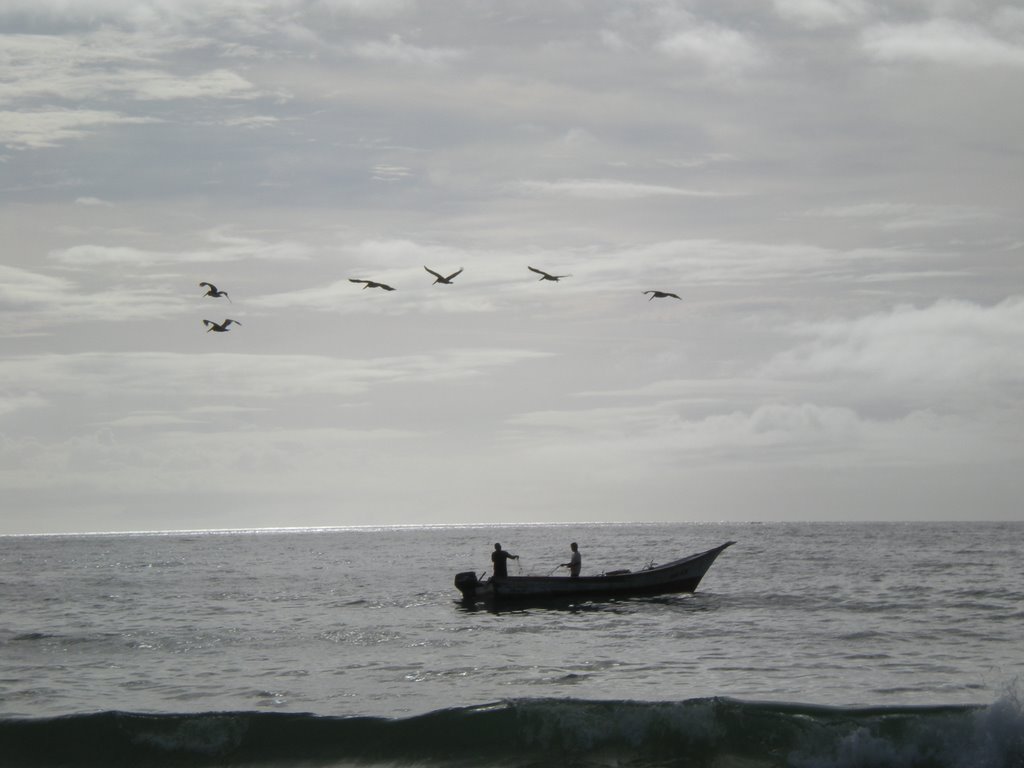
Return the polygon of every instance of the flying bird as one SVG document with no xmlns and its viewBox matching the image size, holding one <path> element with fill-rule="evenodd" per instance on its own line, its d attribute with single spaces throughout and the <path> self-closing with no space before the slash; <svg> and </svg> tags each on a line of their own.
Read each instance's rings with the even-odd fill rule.
<svg viewBox="0 0 1024 768">
<path fill-rule="evenodd" d="M 231 299 L 226 291 L 219 290 L 212 283 L 206 282 L 200 282 L 198 286 L 208 288 L 207 292 L 202 295 L 217 298 L 222 296 L 228 299 L 231 304 Z"/>
<path fill-rule="evenodd" d="M 370 288 L 380 288 L 386 291 L 392 291 L 396 289 L 386 284 L 370 280 L 356 279 L 350 278 L 349 281 L 355 283 L 363 283 L 363 289 Z"/>
<path fill-rule="evenodd" d="M 424 266 L 424 269 L 429 273 L 435 276 L 435 280 L 433 284 L 452 284 L 452 280 L 462 272 L 464 268 L 461 268 L 457 271 L 446 277 Z"/>
<path fill-rule="evenodd" d="M 203 320 L 204 325 L 208 326 L 207 332 L 226 332 L 229 330 L 229 326 L 233 324 L 241 325 L 241 322 L 230 319 L 226 319 L 220 324 L 214 322 L 206 319 Z"/>
<path fill-rule="evenodd" d="M 553 275 L 528 265 L 529 270 L 540 275 L 540 281 L 548 280 L 556 282 L 563 278 L 570 277 L 572 275 Z"/>
<path fill-rule="evenodd" d="M 677 299 L 681 299 L 677 294 L 669 292 L 658 291 L 654 290 L 649 291 L 644 291 L 643 294 L 651 294 L 649 301 L 655 298 L 660 298 L 671 297 Z"/>
</svg>

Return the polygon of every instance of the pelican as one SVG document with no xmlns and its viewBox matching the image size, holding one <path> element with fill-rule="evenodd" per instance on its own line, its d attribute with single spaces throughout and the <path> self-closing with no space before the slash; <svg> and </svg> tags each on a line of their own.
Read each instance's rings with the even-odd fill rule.
<svg viewBox="0 0 1024 768">
<path fill-rule="evenodd" d="M 654 290 L 649 291 L 644 291 L 643 294 L 651 294 L 649 301 L 655 298 L 660 298 L 671 297 L 677 299 L 681 299 L 677 294 L 669 292 L 658 291 Z"/>
<path fill-rule="evenodd" d="M 528 265 L 529 270 L 540 275 L 540 281 L 548 280 L 556 282 L 563 278 L 570 277 L 572 275 L 553 275 Z"/>
<path fill-rule="evenodd" d="M 214 322 L 206 319 L 202 321 L 208 328 L 207 332 L 227 332 L 231 324 L 241 325 L 241 322 L 230 319 L 226 319 L 220 324 Z"/>
<path fill-rule="evenodd" d="M 207 292 L 202 295 L 217 298 L 222 296 L 229 299 L 229 303 L 232 303 L 227 291 L 218 290 L 212 283 L 206 282 L 200 282 L 198 286 L 208 288 Z"/>
<path fill-rule="evenodd" d="M 433 284 L 452 284 L 452 280 L 462 272 L 464 268 L 461 268 L 457 271 L 446 277 L 424 266 L 424 269 L 429 273 L 435 276 L 435 280 Z"/>
<path fill-rule="evenodd" d="M 386 291 L 392 291 L 396 289 L 386 284 L 370 280 L 356 279 L 350 278 L 349 281 L 355 283 L 363 283 L 363 289 L 370 288 L 380 288 Z"/>
</svg>

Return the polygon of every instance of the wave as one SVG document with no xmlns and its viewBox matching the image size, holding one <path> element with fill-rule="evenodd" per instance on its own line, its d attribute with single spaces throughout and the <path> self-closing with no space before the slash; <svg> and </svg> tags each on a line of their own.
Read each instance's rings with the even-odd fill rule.
<svg viewBox="0 0 1024 768">
<path fill-rule="evenodd" d="M 169 768 L 211 766 L 487 766 L 525 768 L 548 765 L 725 768 L 1024 768 L 1024 709 L 1016 696 L 1008 696 L 990 706 L 838 708 L 778 703 L 758 703 L 716 698 L 669 702 L 589 701 L 570 699 L 531 699 L 436 711 L 405 719 L 324 716 L 267 712 L 221 712 L 182 714 L 106 712 L 41 719 L 0 718 L 0 763 L 11 768 L 154 766 Z"/>
</svg>

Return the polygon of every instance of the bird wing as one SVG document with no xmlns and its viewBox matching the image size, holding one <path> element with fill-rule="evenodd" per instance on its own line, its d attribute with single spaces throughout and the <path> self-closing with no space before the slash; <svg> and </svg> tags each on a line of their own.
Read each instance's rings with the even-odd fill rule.
<svg viewBox="0 0 1024 768">
<path fill-rule="evenodd" d="M 205 326 L 209 326 L 216 325 L 215 323 L 206 319 L 202 319 L 204 320 L 202 321 Z"/>
<path fill-rule="evenodd" d="M 431 269 L 424 266 L 424 269 L 429 273 L 433 275 L 439 279 L 444 279 L 443 276 Z"/>
<path fill-rule="evenodd" d="M 666 293 L 666 295 L 677 299 L 681 299 L 680 298 L 677 294 L 673 293 Z"/>
<path fill-rule="evenodd" d="M 206 282 L 200 282 L 199 285 L 201 287 L 206 287 L 210 289 L 211 290 L 216 291 L 216 285 L 215 287 L 212 283 Z"/>
<path fill-rule="evenodd" d="M 364 283 L 369 284 L 370 281 L 361 279 L 357 279 L 349 278 L 349 281 L 355 283 Z"/>
<path fill-rule="evenodd" d="M 391 286 L 387 285 L 388 284 L 379 283 L 378 286 L 383 289 L 387 291 L 393 291 L 396 289 Z"/>
<path fill-rule="evenodd" d="M 451 280 L 463 272 L 463 268 L 460 268 L 460 269 L 450 275 L 446 278 L 444 279 L 448 280 Z"/>
<path fill-rule="evenodd" d="M 237 321 L 230 319 L 226 319 L 223 324 L 224 328 L 232 324 L 243 325 L 238 321 Z"/>
<path fill-rule="evenodd" d="M 528 266 L 528 269 L 533 272 L 547 277 L 551 276 L 547 273 L 541 270 L 531 267 L 533 266 Z"/>
</svg>

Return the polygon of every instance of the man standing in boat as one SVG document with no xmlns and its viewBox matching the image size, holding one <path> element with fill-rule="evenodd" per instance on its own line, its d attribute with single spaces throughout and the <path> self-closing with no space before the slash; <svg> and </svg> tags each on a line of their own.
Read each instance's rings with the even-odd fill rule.
<svg viewBox="0 0 1024 768">
<path fill-rule="evenodd" d="M 572 555 L 569 563 L 565 563 L 560 567 L 568 567 L 570 570 L 570 578 L 578 578 L 581 570 L 581 555 L 579 552 L 577 543 L 573 542 L 571 545 Z"/>
<path fill-rule="evenodd" d="M 502 549 L 500 543 L 495 543 L 491 557 L 493 565 L 493 579 L 505 578 L 508 576 L 507 569 L 507 559 L 513 559 L 519 560 L 519 556 L 510 553 Z"/>
</svg>

